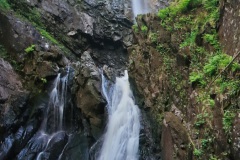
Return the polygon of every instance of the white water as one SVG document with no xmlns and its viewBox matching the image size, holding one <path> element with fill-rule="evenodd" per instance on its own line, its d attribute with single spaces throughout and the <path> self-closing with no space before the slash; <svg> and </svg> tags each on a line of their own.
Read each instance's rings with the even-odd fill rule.
<svg viewBox="0 0 240 160">
<path fill-rule="evenodd" d="M 128 74 L 126 70 L 123 77 L 116 79 L 116 83 L 113 88 L 109 88 L 105 78 L 102 79 L 103 83 L 103 92 L 108 102 L 108 110 L 109 114 L 107 130 L 105 134 L 103 144 L 100 155 L 98 160 L 137 160 L 138 158 L 139 135 L 140 127 L 140 122 L 139 118 L 140 112 L 137 105 L 134 104 L 133 95 L 131 91 L 130 86 L 128 79 Z"/>
<path fill-rule="evenodd" d="M 43 119 L 41 130 L 36 134 L 37 139 L 41 139 L 44 138 L 46 143 L 45 148 L 43 151 L 38 154 L 36 160 L 40 160 L 44 159 L 44 153 L 47 148 L 49 143 L 54 136 L 55 135 L 63 130 L 63 120 L 64 110 L 66 106 L 67 86 L 68 81 L 69 67 L 67 69 L 67 74 L 64 76 L 62 78 L 60 72 L 55 79 L 53 83 L 53 88 L 50 94 L 47 111 L 44 116 L 44 121 Z M 48 128 L 50 125 L 51 129 Z"/>
<path fill-rule="evenodd" d="M 52 127 L 54 132 L 58 131 L 63 129 L 63 120 L 64 110 L 66 106 L 66 98 L 68 78 L 69 67 L 68 66 L 67 73 L 64 77 L 61 77 L 61 76 L 60 72 L 54 81 L 53 88 L 50 94 L 50 97 L 48 105 L 48 110 L 44 118 L 44 121 L 42 125 L 42 131 L 47 131 L 47 129 L 48 123 L 52 123 L 51 126 Z M 52 116 L 53 116 L 51 120 L 49 122 L 49 115 Z"/>
<path fill-rule="evenodd" d="M 148 1 L 150 0 L 132 0 L 132 8 L 134 17 L 135 17 L 140 14 L 145 14 L 151 12 L 150 6 Z"/>
</svg>

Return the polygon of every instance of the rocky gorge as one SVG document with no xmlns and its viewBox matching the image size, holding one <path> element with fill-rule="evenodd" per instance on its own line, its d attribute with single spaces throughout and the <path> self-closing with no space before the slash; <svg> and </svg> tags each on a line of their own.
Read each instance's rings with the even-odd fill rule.
<svg viewBox="0 0 240 160">
<path fill-rule="evenodd" d="M 102 92 L 102 74 L 113 84 L 118 76 L 122 76 L 124 71 L 128 68 L 131 86 L 136 102 L 140 109 L 140 127 L 138 159 L 146 160 L 199 159 L 239 159 L 239 82 L 239 18 L 238 14 L 240 5 L 239 1 L 215 0 L 210 1 L 202 0 L 178 0 L 171 3 L 167 0 L 132 1 L 128 0 L 111 0 L 107 1 L 89 0 L 2 0 L 0 4 L 0 117 L 0 159 L 6 160 L 15 159 L 43 159 L 78 160 L 97 159 L 93 156 L 99 149 L 98 142 L 101 141 L 107 122 L 107 99 Z M 54 126 L 56 117 L 54 113 L 47 115 L 51 94 L 55 87 L 60 92 L 64 91 L 64 112 L 62 116 L 62 128 L 56 130 Z M 42 134 L 42 126 L 45 119 L 48 130 Z M 135 6 L 145 4 L 146 10 Z M 45 134 L 52 137 L 46 142 Z M 55 83 L 59 76 L 59 88 Z M 143 15 L 138 15 L 134 23 L 134 17 L 137 13 Z"/>
</svg>

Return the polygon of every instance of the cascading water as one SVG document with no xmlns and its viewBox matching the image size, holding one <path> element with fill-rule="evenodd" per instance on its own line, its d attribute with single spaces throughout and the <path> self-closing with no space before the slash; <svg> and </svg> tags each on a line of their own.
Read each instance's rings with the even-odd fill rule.
<svg viewBox="0 0 240 160">
<path fill-rule="evenodd" d="M 140 129 L 140 112 L 137 105 L 134 104 L 133 95 L 131 91 L 130 86 L 128 79 L 128 74 L 125 70 L 125 76 L 118 78 L 116 78 L 116 84 L 112 87 L 108 88 L 108 83 L 103 75 L 102 80 L 102 87 L 103 93 L 108 103 L 108 115 L 109 113 L 108 121 L 107 130 L 105 134 L 102 146 L 98 160 L 137 160 L 138 158 L 139 135 Z"/>
<path fill-rule="evenodd" d="M 49 95 L 49 99 L 47 105 L 46 111 L 44 114 L 43 122 L 42 122 L 40 130 L 35 134 L 28 143 L 26 147 L 19 153 L 18 158 L 19 159 L 28 159 L 28 156 L 32 154 L 32 155 L 36 156 L 36 160 L 51 159 L 57 159 L 61 153 L 68 140 L 68 136 L 66 132 L 64 127 L 64 111 L 66 110 L 67 88 L 69 74 L 69 70 L 69 66 L 63 75 L 59 73 L 55 79 L 53 83 L 53 88 L 50 93 Z M 55 146 L 60 148 L 57 153 L 48 153 L 55 147 L 53 146 L 58 145 L 60 144 L 62 146 Z"/>
<path fill-rule="evenodd" d="M 134 17 L 135 17 L 140 14 L 145 14 L 151 12 L 150 5 L 149 7 L 149 3 L 148 1 L 150 0 L 132 0 L 132 8 Z"/>
</svg>

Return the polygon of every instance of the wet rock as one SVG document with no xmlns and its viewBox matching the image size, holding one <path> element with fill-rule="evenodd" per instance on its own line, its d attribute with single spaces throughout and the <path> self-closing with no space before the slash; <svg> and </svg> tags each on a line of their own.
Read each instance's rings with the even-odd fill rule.
<svg viewBox="0 0 240 160">
<path fill-rule="evenodd" d="M 53 136 L 49 142 L 45 152 L 48 153 L 49 153 L 49 159 L 58 159 L 58 158 L 62 151 L 68 140 L 68 135 L 64 132 L 59 132 L 54 135 Z"/>
<path fill-rule="evenodd" d="M 89 147 L 88 138 L 82 134 L 73 134 L 70 138 L 70 139 L 63 151 L 61 157 L 59 157 L 59 160 L 72 160 L 76 159 L 81 160 L 88 160 L 89 155 L 88 150 Z"/>
<path fill-rule="evenodd" d="M 15 136 L 11 135 L 9 136 L 5 139 L 1 145 L 0 152 L 0 159 L 5 160 L 7 160 L 10 155 L 11 154 L 14 141 L 14 137 Z"/>
<path fill-rule="evenodd" d="M 24 91 L 19 77 L 14 71 L 11 65 L 7 62 L 0 58 L 0 107 L 1 105 L 0 112 L 0 131 L 2 131 L 2 133 L 0 133 L 0 140 L 2 137 L 4 132 L 9 129 L 15 126 L 19 123 L 18 121 L 18 117 L 22 114 L 25 109 L 26 103 L 27 98 L 28 100 L 28 92 Z"/>
</svg>

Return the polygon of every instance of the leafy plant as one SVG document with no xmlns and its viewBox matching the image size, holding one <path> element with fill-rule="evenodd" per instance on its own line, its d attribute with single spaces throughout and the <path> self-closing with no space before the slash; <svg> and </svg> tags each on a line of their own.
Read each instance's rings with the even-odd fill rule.
<svg viewBox="0 0 240 160">
<path fill-rule="evenodd" d="M 200 149 L 194 149 L 194 153 L 193 151 L 194 156 L 200 157 L 201 155 L 202 157 L 203 151 Z"/>
<path fill-rule="evenodd" d="M 149 35 L 149 37 L 152 43 L 157 43 L 157 34 L 156 33 L 152 33 L 152 31 Z"/>
<path fill-rule="evenodd" d="M 139 32 L 138 26 L 139 25 L 135 24 L 132 26 L 133 31 L 137 33 L 138 32 Z"/>
<path fill-rule="evenodd" d="M 204 38 L 205 41 L 209 43 L 213 46 L 214 46 L 215 49 L 220 49 L 220 45 L 217 39 L 217 34 L 215 33 L 213 34 L 204 34 L 203 38 Z"/>
<path fill-rule="evenodd" d="M 201 114 L 197 115 L 197 119 L 194 125 L 197 127 L 201 127 L 202 125 L 206 123 L 206 122 L 205 118 L 208 117 L 208 113 L 203 113 L 205 114 Z"/>
<path fill-rule="evenodd" d="M 30 45 L 32 46 L 27 47 L 25 50 L 26 53 L 30 53 L 34 51 L 35 49 L 35 45 Z"/>
<path fill-rule="evenodd" d="M 229 134 L 231 132 L 233 121 L 236 115 L 234 112 L 228 110 L 224 112 L 223 119 L 223 128 L 226 134 Z"/>
<path fill-rule="evenodd" d="M 142 26 L 141 27 L 141 31 L 145 33 L 148 31 L 148 27 L 144 25 Z"/>
<path fill-rule="evenodd" d="M 202 139 L 201 142 L 201 144 L 203 148 L 207 148 L 209 143 L 209 140 L 207 139 Z"/>
<path fill-rule="evenodd" d="M 45 85 L 47 83 L 47 79 L 45 78 L 41 78 L 41 80 Z"/>
<path fill-rule="evenodd" d="M 196 83 L 202 85 L 200 86 L 205 86 L 206 85 L 206 81 L 204 79 L 204 75 L 201 73 L 195 72 L 191 72 L 189 78 L 190 82 L 192 83 Z"/>
</svg>

